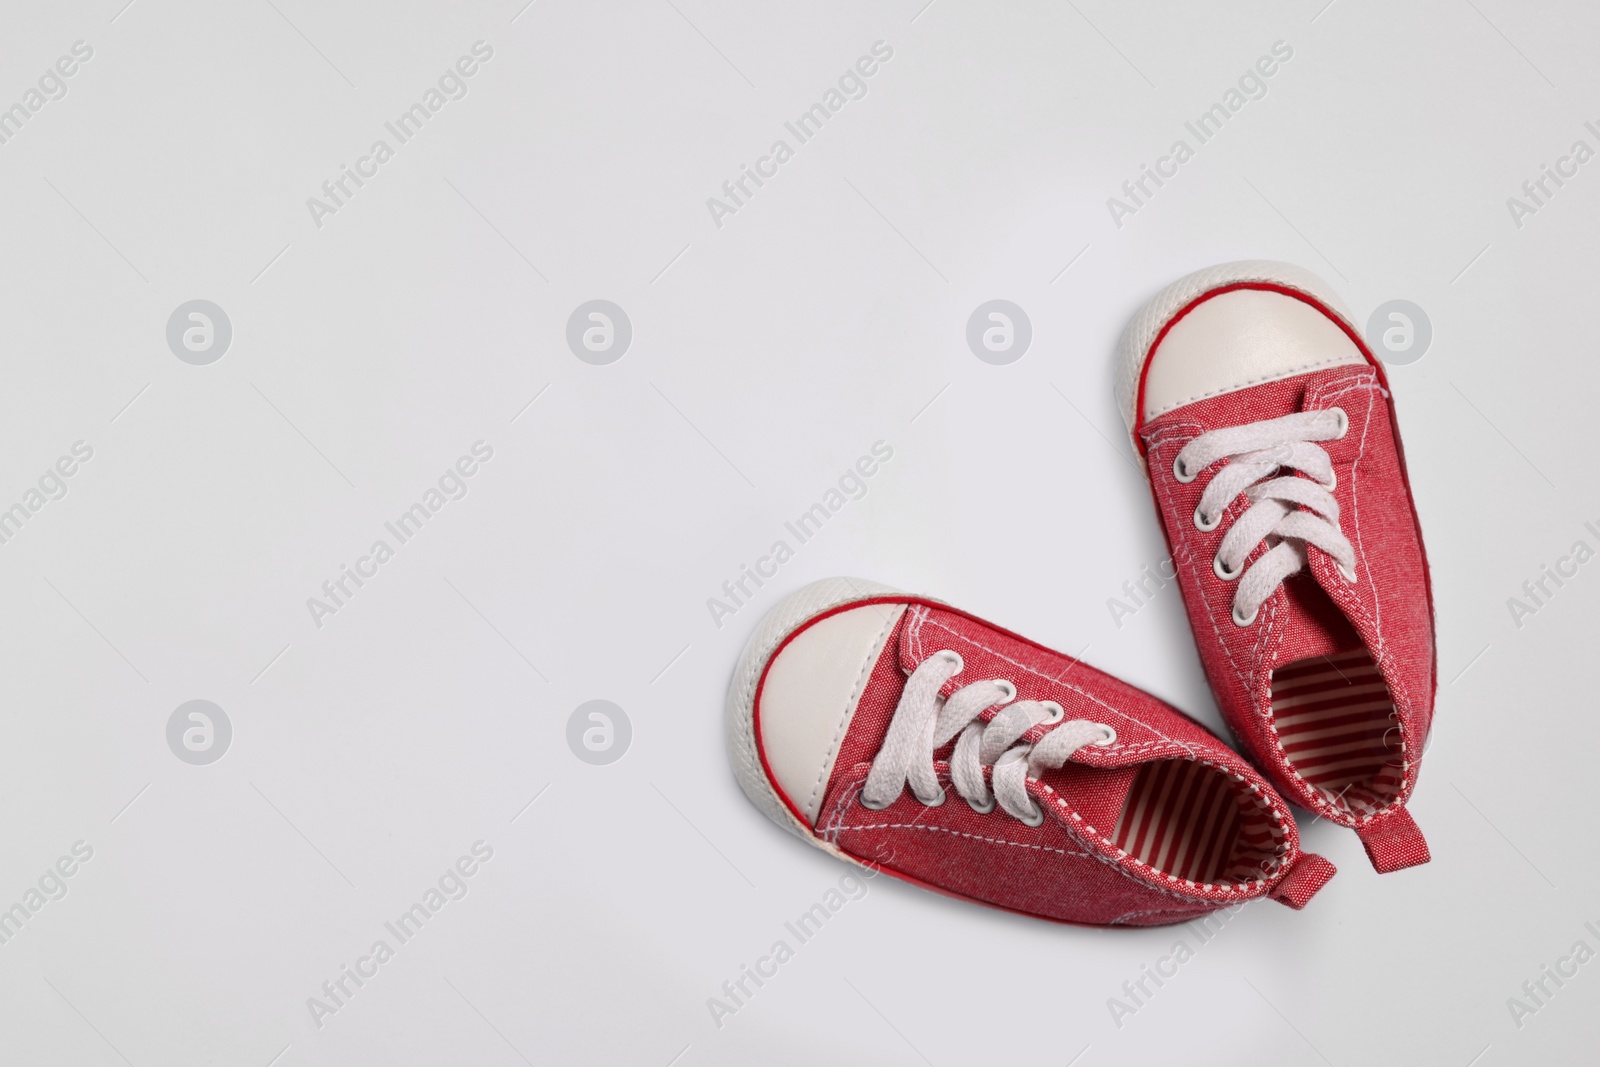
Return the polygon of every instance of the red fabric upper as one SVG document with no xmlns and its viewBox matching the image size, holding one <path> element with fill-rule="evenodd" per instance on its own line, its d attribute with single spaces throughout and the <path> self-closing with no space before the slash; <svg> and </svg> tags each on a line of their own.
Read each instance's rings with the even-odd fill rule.
<svg viewBox="0 0 1600 1067">
<path fill-rule="evenodd" d="M 863 863 L 945 893 L 1036 916 L 1081 924 L 1142 926 L 1177 922 L 1268 894 L 1299 908 L 1334 872 L 1324 859 L 1299 852 L 1297 831 L 1288 807 L 1248 763 L 1199 725 L 1163 702 L 1094 668 L 935 602 L 892 596 L 881 601 L 910 604 L 876 664 L 842 742 L 813 834 Z M 945 686 L 944 695 L 978 679 L 1002 678 L 1016 685 L 1018 700 L 1050 700 L 1062 705 L 1067 719 L 1085 719 L 1111 726 L 1118 735 L 1114 745 L 1080 749 L 1063 768 L 1028 782 L 1029 793 L 1047 814 L 1043 824 L 1032 828 L 1001 810 L 976 812 L 949 784 L 948 745 L 934 756 L 947 799 L 936 807 L 923 806 L 907 788 L 887 809 L 871 810 L 860 802 L 861 789 L 895 712 L 907 676 L 924 660 L 948 648 L 961 654 L 965 668 Z M 1117 847 L 1112 838 L 1122 807 L 1141 765 L 1167 758 L 1202 761 L 1231 775 L 1251 812 L 1252 827 L 1265 855 L 1264 870 L 1235 885 L 1204 885 L 1169 877 Z M 1034 741 L 1051 727 L 1040 725 L 1023 740 Z M 758 688 L 755 711 L 759 725 L 762 698 Z"/>
<path fill-rule="evenodd" d="M 1339 366 L 1194 402 L 1141 424 L 1138 435 L 1200 655 L 1221 710 L 1247 752 L 1286 796 L 1329 820 L 1357 830 L 1378 870 L 1393 870 L 1428 860 L 1427 847 L 1403 806 L 1414 787 L 1433 712 L 1436 666 L 1432 597 L 1420 531 L 1405 472 L 1390 398 L 1376 366 Z M 1333 461 L 1341 529 L 1355 548 L 1356 582 L 1345 581 L 1332 558 L 1309 545 L 1310 569 L 1283 582 L 1248 627 L 1234 624 L 1231 613 L 1237 582 L 1220 579 L 1212 564 L 1222 537 L 1251 503 L 1243 494 L 1233 501 L 1214 530 L 1198 531 L 1192 516 L 1216 466 L 1185 485 L 1173 473 L 1174 458 L 1187 443 L 1205 432 L 1299 412 L 1342 407 L 1350 426 L 1342 439 L 1319 443 Z M 1401 778 L 1399 791 L 1389 806 L 1374 814 L 1354 813 L 1302 779 L 1284 755 L 1273 719 L 1271 686 L 1274 670 L 1305 658 L 1350 651 L 1363 646 L 1376 665 L 1394 700 Z M 1250 555 L 1246 567 L 1271 547 L 1266 541 Z"/>
</svg>

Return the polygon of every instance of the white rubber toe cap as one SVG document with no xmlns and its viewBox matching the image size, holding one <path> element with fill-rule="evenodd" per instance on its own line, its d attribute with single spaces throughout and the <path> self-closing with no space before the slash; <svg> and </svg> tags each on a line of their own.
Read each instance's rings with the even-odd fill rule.
<svg viewBox="0 0 1600 1067">
<path fill-rule="evenodd" d="M 1365 364 L 1365 357 L 1340 327 L 1320 310 L 1292 296 L 1270 290 L 1240 289 L 1220 294 L 1199 304 L 1174 324 L 1151 356 L 1146 373 L 1142 417 L 1146 421 L 1196 401 L 1338 365 Z"/>
<path fill-rule="evenodd" d="M 902 603 L 881 603 L 841 612 L 818 623 L 818 633 L 787 639 L 816 617 L 857 602 L 897 595 L 890 587 L 862 579 L 839 577 L 814 582 L 790 594 L 763 617 L 748 640 L 736 666 L 727 696 L 726 722 L 729 757 L 737 782 L 755 805 L 774 822 L 811 843 L 821 845 L 812 832 L 822 798 L 816 782 L 826 783 L 844 733 L 860 699 L 857 681 L 881 651 L 903 610 Z M 757 744 L 755 707 L 756 691 L 781 645 L 784 663 L 763 694 L 763 738 Z M 769 765 L 784 769 L 770 778 L 761 756 L 766 755 Z M 878 621 L 869 628 L 864 612 L 870 612 Z M 847 621 L 826 625 L 834 618 L 847 615 Z"/>
<path fill-rule="evenodd" d="M 1141 307 L 1122 334 L 1116 361 L 1114 389 L 1123 419 L 1138 452 L 1137 428 L 1142 421 L 1195 400 L 1299 373 L 1296 369 L 1366 361 L 1346 331 L 1355 332 L 1355 322 L 1336 293 L 1313 273 L 1291 264 L 1260 260 L 1225 263 L 1191 273 L 1166 286 Z M 1159 336 L 1162 367 L 1158 369 L 1152 347 Z M 1144 385 L 1144 405 L 1138 404 L 1141 381 Z"/>
<path fill-rule="evenodd" d="M 762 751 L 775 782 L 808 823 L 814 827 L 837 754 L 873 670 L 905 610 L 905 605 L 873 604 L 840 612 L 806 627 L 786 645 L 771 662 L 761 691 L 756 724 Z"/>
</svg>

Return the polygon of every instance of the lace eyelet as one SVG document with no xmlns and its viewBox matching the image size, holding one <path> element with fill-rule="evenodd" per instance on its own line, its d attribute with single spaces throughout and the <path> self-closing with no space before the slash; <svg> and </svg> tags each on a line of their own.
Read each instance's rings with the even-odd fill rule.
<svg viewBox="0 0 1600 1067">
<path fill-rule="evenodd" d="M 1065 712 L 1063 707 L 1057 703 L 1052 701 L 1041 702 L 1047 713 L 1047 717 L 1043 720 L 1043 724 L 1052 725 L 1061 722 L 1065 717 Z"/>
<path fill-rule="evenodd" d="M 996 802 L 995 797 L 991 794 L 986 803 L 981 805 L 968 798 L 967 801 L 972 810 L 978 814 L 988 814 L 993 812 L 996 807 Z"/>
<path fill-rule="evenodd" d="M 1019 817 L 1019 821 L 1025 825 L 1031 827 L 1039 827 L 1044 821 L 1044 811 L 1036 804 L 1033 812 L 1030 817 Z"/>
<path fill-rule="evenodd" d="M 1115 728 L 1107 724 L 1097 723 L 1106 733 L 1106 738 L 1091 743 L 1097 747 L 1110 747 L 1116 743 L 1118 736 Z"/>
<path fill-rule="evenodd" d="M 1000 704 L 1008 704 L 1016 700 L 1017 692 L 1015 685 L 1008 680 L 1002 679 L 993 679 L 992 682 L 1003 689 L 1005 693 L 1001 700 L 996 703 Z"/>
<path fill-rule="evenodd" d="M 1220 523 L 1222 516 L 1220 512 L 1208 522 L 1203 514 L 1201 509 L 1197 507 L 1194 513 L 1193 519 L 1196 529 L 1202 532 L 1209 532 L 1216 529 Z"/>
<path fill-rule="evenodd" d="M 1252 611 L 1248 617 L 1242 617 L 1236 604 L 1231 613 L 1234 624 L 1240 627 L 1247 627 L 1255 621 L 1259 612 L 1259 609 Z"/>
<path fill-rule="evenodd" d="M 941 789 L 935 800 L 931 801 L 925 800 L 919 796 L 915 798 L 926 808 L 935 808 L 940 806 L 946 801 L 948 791 Z"/>
<path fill-rule="evenodd" d="M 1347 434 L 1349 427 L 1348 415 L 1342 407 L 1335 407 L 1328 410 L 1334 413 L 1337 419 L 1338 431 L 1335 439 L 1341 439 Z"/>
<path fill-rule="evenodd" d="M 1218 578 L 1225 582 L 1230 582 L 1239 578 L 1242 572 L 1242 566 L 1240 570 L 1229 571 L 1219 556 L 1214 556 L 1214 572 Z"/>
<path fill-rule="evenodd" d="M 1350 584 L 1354 584 L 1358 581 L 1358 577 L 1354 570 L 1346 570 L 1342 564 L 1336 564 L 1336 568 L 1343 579 Z"/>
<path fill-rule="evenodd" d="M 1199 472 L 1189 473 L 1181 462 L 1181 452 L 1174 459 L 1172 468 L 1174 477 L 1178 482 L 1186 484 L 1193 482 L 1197 476 Z"/>
<path fill-rule="evenodd" d="M 952 676 L 960 674 L 964 668 L 964 660 L 960 653 L 953 650 L 946 649 L 938 652 L 935 655 L 954 662 L 955 666 Z"/>
<path fill-rule="evenodd" d="M 876 804 L 869 800 L 865 792 L 859 795 L 859 801 L 864 808 L 875 811 L 880 811 L 885 809 L 891 805 L 897 798 L 893 798 L 881 804 Z"/>
</svg>

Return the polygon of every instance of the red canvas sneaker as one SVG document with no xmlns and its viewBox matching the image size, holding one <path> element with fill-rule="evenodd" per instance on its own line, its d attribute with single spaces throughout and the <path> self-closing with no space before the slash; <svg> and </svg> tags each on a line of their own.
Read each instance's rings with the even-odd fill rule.
<svg viewBox="0 0 1600 1067">
<path fill-rule="evenodd" d="M 736 776 L 745 792 L 771 820 L 839 858 L 954 896 L 1029 915 L 1082 924 L 1149 926 L 1178 922 L 1266 895 L 1300 909 L 1335 872 L 1326 859 L 1301 852 L 1290 808 L 1249 764 L 1202 727 L 1161 701 L 1079 662 L 930 599 L 901 594 L 870 582 L 840 578 L 815 583 L 788 597 L 761 622 L 741 657 L 728 697 L 729 745 Z"/>
<path fill-rule="evenodd" d="M 1144 307 L 1122 337 L 1116 377 L 1117 398 L 1149 478 L 1201 657 L 1223 714 L 1249 755 L 1285 796 L 1332 822 L 1355 829 L 1376 869 L 1384 873 L 1428 861 L 1428 848 L 1405 806 L 1414 788 L 1432 717 L 1436 675 L 1432 598 L 1425 556 L 1385 376 L 1337 299 L 1319 279 L 1289 264 L 1243 261 L 1197 272 L 1164 289 Z"/>
</svg>

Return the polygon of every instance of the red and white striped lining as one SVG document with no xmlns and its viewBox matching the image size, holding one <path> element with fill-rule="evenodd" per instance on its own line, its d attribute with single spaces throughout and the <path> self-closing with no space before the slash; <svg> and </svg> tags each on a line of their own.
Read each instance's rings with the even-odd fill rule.
<svg viewBox="0 0 1600 1067">
<path fill-rule="evenodd" d="M 1272 680 L 1273 715 L 1280 746 L 1297 773 L 1335 804 L 1339 804 L 1360 815 L 1372 814 L 1387 807 L 1401 789 L 1403 769 L 1396 715 L 1389 689 L 1366 648 L 1297 661 L 1275 671 Z"/>
<path fill-rule="evenodd" d="M 1275 856 L 1282 833 L 1272 823 L 1261 805 L 1240 782 L 1208 765 L 1190 760 L 1166 759 L 1141 766 L 1123 806 L 1114 835 L 1115 845 L 1144 863 L 1171 876 L 1199 884 L 1229 884 L 1257 880 L 1262 876 L 1263 862 Z"/>
</svg>

